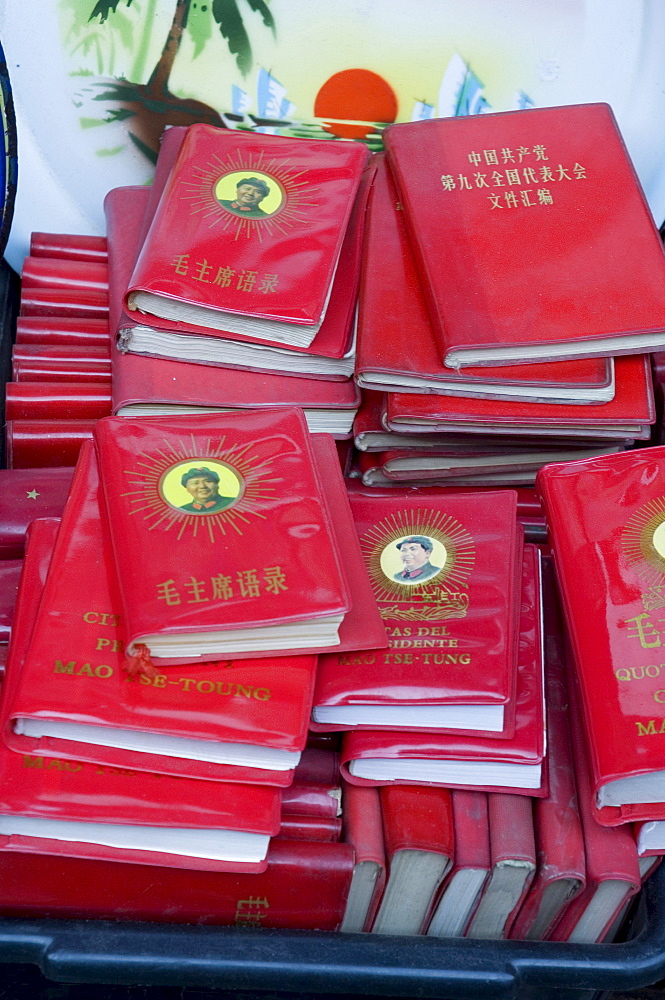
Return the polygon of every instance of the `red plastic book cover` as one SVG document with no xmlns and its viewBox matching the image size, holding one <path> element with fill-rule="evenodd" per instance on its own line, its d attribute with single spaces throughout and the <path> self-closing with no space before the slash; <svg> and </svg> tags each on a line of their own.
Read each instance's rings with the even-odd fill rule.
<svg viewBox="0 0 665 1000">
<path fill-rule="evenodd" d="M 107 259 L 107 245 L 105 236 L 87 235 L 38 231 L 32 231 L 30 235 L 29 250 L 30 255 L 71 260 L 85 260 L 104 263 Z"/>
<path fill-rule="evenodd" d="M 665 772 L 662 765 L 665 742 L 665 707 L 659 651 L 665 634 L 662 628 L 665 586 L 665 550 L 661 541 L 665 529 L 664 448 L 660 446 L 634 450 L 603 458 L 546 466 L 538 475 L 537 486 L 544 504 L 575 665 L 587 733 L 592 774 L 591 805 L 599 822 L 608 825 L 665 818 Z"/>
<path fill-rule="evenodd" d="M 574 398 L 574 393 L 587 391 L 589 398 L 603 390 L 603 399 L 611 397 L 613 390 L 613 363 L 611 359 L 586 358 L 576 361 L 513 365 L 495 368 L 467 368 L 460 372 L 444 366 L 432 329 L 402 210 L 384 155 L 380 153 L 368 209 L 360 295 L 356 373 L 361 387 L 494 398 L 532 399 L 540 398 L 558 401 Z"/>
<path fill-rule="evenodd" d="M 110 388 L 112 376 L 110 363 L 103 367 L 98 363 L 87 360 L 73 363 L 67 359 L 63 360 L 25 359 L 19 362 L 15 360 L 12 365 L 12 378 L 14 382 L 58 381 L 87 383 L 92 381 L 101 382 Z"/>
<path fill-rule="evenodd" d="M 522 552 L 521 530 L 516 523 L 516 494 L 506 491 L 493 494 L 490 505 L 487 494 L 397 498 L 350 493 L 351 508 L 378 606 L 389 636 L 388 650 L 322 655 L 317 673 L 312 728 L 322 725 L 343 729 L 364 728 L 444 730 L 485 730 L 510 735 L 510 704 L 516 683 L 517 611 Z"/>
<path fill-rule="evenodd" d="M 8 381 L 5 386 L 5 419 L 10 420 L 24 419 L 31 420 L 73 419 L 84 420 L 95 420 L 111 414 L 111 395 L 109 387 L 100 383 L 24 382 L 13 383 Z"/>
<path fill-rule="evenodd" d="M 665 257 L 659 233 L 609 104 L 589 103 L 392 125 L 384 131 L 384 140 L 444 363 L 453 368 L 469 364 L 519 364 L 529 360 L 634 353 L 661 349 L 665 340 Z"/>
<path fill-rule="evenodd" d="M 255 643 L 255 629 L 308 621 L 340 620 L 349 609 L 349 599 L 331 521 L 316 474 L 310 436 L 300 409 L 276 408 L 238 413 L 126 419 L 111 416 L 96 422 L 94 431 L 109 534 L 117 572 L 129 656 L 143 643 L 152 655 L 182 662 L 207 658 L 224 648 L 231 654 L 243 648 L 238 638 L 223 641 L 226 630 L 248 630 L 247 643 Z M 286 637 L 268 649 L 303 647 L 303 640 Z M 195 647 L 191 636 L 201 637 Z M 334 644 L 327 637 L 322 646 Z"/>
<path fill-rule="evenodd" d="M 327 817 L 339 817 L 342 812 L 342 794 L 339 777 L 336 785 L 317 784 L 308 782 L 300 783 L 296 775 L 292 784 L 281 791 L 282 812 L 291 815 L 297 815 Z"/>
<path fill-rule="evenodd" d="M 562 629 L 552 559 L 544 559 L 543 571 L 545 626 L 545 639 L 547 654 L 546 689 L 547 713 L 547 760 L 549 792 L 546 798 L 534 800 L 534 821 L 538 867 L 530 891 L 521 908 L 511 932 L 512 939 L 545 940 L 570 902 L 583 891 L 586 881 L 584 841 L 577 799 L 568 717 L 568 702 Z"/>
<path fill-rule="evenodd" d="M 108 267 L 106 262 L 96 262 L 28 255 L 24 259 L 21 271 L 21 290 L 33 287 L 59 288 L 68 289 L 74 292 L 84 289 L 96 290 L 108 293 Z"/>
<path fill-rule="evenodd" d="M 346 231 L 324 320 L 309 347 L 290 345 L 268 340 L 257 341 L 237 332 L 204 329 L 188 323 L 124 310 L 124 298 L 143 239 L 146 221 L 150 221 L 156 202 L 155 191 L 168 175 L 168 170 L 161 171 L 162 153 L 174 160 L 178 150 L 165 142 L 159 158 L 153 188 L 128 186 L 111 190 L 105 198 L 104 205 L 109 241 L 109 320 L 121 350 L 173 360 L 174 354 L 205 364 L 266 371 L 281 370 L 300 376 L 311 373 L 318 378 L 349 378 L 353 373 L 353 361 L 355 354 L 354 319 L 360 275 L 364 214 L 373 174 L 373 162 L 366 168 Z M 337 364 L 325 364 L 316 359 L 336 360 Z M 167 132 L 169 139 L 176 130 Z"/>
<path fill-rule="evenodd" d="M 92 439 L 95 420 L 67 420 L 63 419 L 31 420 L 15 419 L 5 423 L 5 435 L 7 466 L 11 469 L 34 469 L 39 468 L 75 466 L 83 443 Z"/>
<path fill-rule="evenodd" d="M 23 559 L 1 559 L 0 564 L 0 643 L 8 643 L 15 609 Z"/>
<path fill-rule="evenodd" d="M 354 875 L 347 902 L 347 908 L 340 930 L 346 932 L 362 932 L 370 929 L 385 887 L 386 875 L 386 864 L 381 803 L 379 790 L 374 788 L 362 788 L 345 783 L 343 787 L 343 841 L 352 846 L 355 853 Z"/>
<path fill-rule="evenodd" d="M 555 404 L 499 401 L 419 394 L 391 393 L 387 395 L 386 427 L 413 432 L 477 428 L 484 433 L 517 433 L 519 428 L 534 429 L 541 435 L 554 434 L 564 436 L 567 431 L 580 429 L 580 436 L 593 437 L 601 428 L 626 428 L 626 434 L 613 433 L 615 437 L 648 437 L 648 427 L 641 435 L 632 431 L 655 422 L 654 398 L 648 356 L 617 357 L 615 364 L 615 395 L 612 401 L 602 404 Z"/>
<path fill-rule="evenodd" d="M 380 793 L 387 871 L 386 884 L 371 928 L 373 933 L 390 934 L 421 934 L 424 923 L 436 893 L 452 862 L 455 841 L 451 796 L 447 789 L 423 788 L 412 786 L 382 788 Z"/>
<path fill-rule="evenodd" d="M 281 817 L 281 821 L 279 837 L 284 839 L 295 840 L 314 841 L 331 843 L 340 841 L 342 833 L 342 817 L 312 816 L 287 813 L 283 811 Z"/>
<path fill-rule="evenodd" d="M 123 767 L 129 766 L 194 777 L 286 785 L 293 779 L 318 785 L 339 784 L 339 754 L 327 749 L 305 749 L 316 662 L 314 654 L 205 662 L 148 676 L 133 677 L 127 672 L 122 640 L 119 636 L 121 617 L 112 562 L 101 533 L 96 468 L 90 447 L 84 451 L 65 516 L 63 534 L 39 618 L 39 624 L 16 696 L 7 707 L 6 740 L 20 752 L 48 756 L 65 756 Z M 362 564 L 352 575 L 352 595 L 360 595 L 342 635 L 356 645 L 356 633 L 363 629 L 365 642 L 384 633 L 376 611 L 363 597 Z M 54 729 L 51 723 L 74 722 L 76 729 Z M 276 751 L 256 757 L 257 746 Z M 335 495 L 334 480 L 329 480 L 329 500 Z M 182 737 L 169 751 L 168 744 L 173 737 Z M 141 749 L 130 749 L 141 736 Z"/>
<path fill-rule="evenodd" d="M 16 344 L 30 343 L 39 344 L 43 343 L 97 347 L 108 347 L 110 343 L 109 326 L 107 320 L 91 319 L 82 319 L 73 317 L 23 316 L 16 320 Z"/>
<path fill-rule="evenodd" d="M 345 733 L 342 739 L 341 773 L 349 782 L 363 785 L 416 784 L 519 794 L 532 797 L 544 797 L 548 794 L 547 773 L 544 764 L 545 751 L 543 671 L 543 650 L 541 616 L 540 581 L 537 547 L 528 543 L 524 548 L 523 587 L 521 601 L 519 657 L 515 698 L 515 727 L 512 739 L 503 739 L 486 732 L 473 735 L 435 734 L 425 735 L 413 732 L 372 732 L 366 727 Z"/>
<path fill-rule="evenodd" d="M 75 317 L 108 320 L 108 291 L 97 289 L 73 289 L 58 287 L 35 286 L 22 289 L 20 297 L 19 316 L 50 316 Z"/>
<path fill-rule="evenodd" d="M 128 288 L 127 303 L 130 310 L 138 308 L 155 315 L 170 315 L 163 308 L 172 304 L 202 307 L 188 322 L 223 330 L 233 317 L 251 317 L 306 328 L 302 341 L 307 347 L 323 316 L 347 222 L 368 154 L 364 146 L 348 143 L 338 144 L 222 130 L 202 124 L 190 125 L 157 207 Z M 303 241 L 317 250 L 303 255 Z M 290 342 L 283 334 L 276 339 Z"/>
<path fill-rule="evenodd" d="M 342 919 L 354 865 L 353 850 L 350 845 L 272 839 L 265 872 L 254 874 L 214 872 L 34 854 L 0 852 L 0 879 L 3 885 L 0 912 L 6 917 L 134 920 L 253 928 L 337 930 Z"/>
<path fill-rule="evenodd" d="M 427 926 L 427 935 L 437 937 L 457 937 L 462 936 L 478 904 L 484 886 L 489 876 L 491 865 L 490 841 L 487 793 L 478 791 L 454 790 L 452 794 L 453 817 L 455 836 L 455 848 L 452 867 L 446 878 Z"/>
<path fill-rule="evenodd" d="M 569 668 L 570 724 L 571 740 L 579 809 L 584 839 L 586 871 L 586 885 L 583 891 L 571 902 L 550 936 L 550 940 L 575 942 L 585 944 L 603 940 L 627 902 L 641 887 L 641 876 L 637 846 L 631 825 L 625 824 L 610 828 L 597 823 L 591 806 L 592 788 L 590 765 L 582 729 L 583 725 L 575 684 Z"/>
<path fill-rule="evenodd" d="M 201 781 L 55 758 L 49 759 L 18 754 L 4 746 L 0 747 L 0 850 L 21 851 L 80 857 L 115 859 L 173 867 L 191 867 L 205 870 L 260 871 L 264 869 L 268 839 L 278 833 L 280 820 L 280 791 L 276 788 L 210 781 Z M 234 831 L 252 835 L 251 860 L 245 859 L 246 846 L 225 842 Z M 212 835 L 204 847 L 196 840 L 197 831 L 209 831 Z M 32 825 L 31 820 L 48 821 L 47 825 Z"/>
<path fill-rule="evenodd" d="M 534 876 L 537 864 L 531 800 L 519 796 L 490 794 L 488 798 L 488 807 L 491 853 L 491 871 L 482 896 L 466 932 L 467 938 L 498 939 L 509 937 L 513 923 L 527 894 Z"/>
</svg>

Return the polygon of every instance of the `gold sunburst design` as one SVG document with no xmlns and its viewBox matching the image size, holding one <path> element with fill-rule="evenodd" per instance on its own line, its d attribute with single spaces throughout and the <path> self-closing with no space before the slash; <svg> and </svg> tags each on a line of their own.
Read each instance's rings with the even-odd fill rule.
<svg viewBox="0 0 665 1000">
<path fill-rule="evenodd" d="M 621 543 L 624 556 L 628 564 L 649 587 L 665 584 L 665 496 L 651 500 L 636 511 L 626 522 L 621 537 Z"/>
<path fill-rule="evenodd" d="M 275 484 L 282 481 L 275 477 L 272 462 L 253 453 L 253 444 L 239 445 L 227 444 L 225 436 L 216 441 L 209 439 L 203 447 L 191 436 L 175 443 L 164 440 L 163 447 L 137 457 L 136 468 L 124 471 L 129 489 L 121 495 L 129 499 L 130 513 L 147 520 L 149 530 L 172 531 L 175 541 L 188 537 L 208 539 L 211 543 L 230 530 L 242 536 L 244 527 L 254 518 L 266 519 L 265 508 L 275 500 Z M 198 511 L 182 509 L 191 505 L 192 496 L 180 488 L 182 480 L 198 468 L 207 470 L 202 477 L 216 479 L 223 506 L 218 502 L 210 513 L 204 506 Z"/>
<path fill-rule="evenodd" d="M 378 602 L 388 602 L 394 609 L 400 604 L 423 603 L 422 613 L 429 614 L 432 607 L 441 603 L 442 597 L 449 613 L 454 604 L 458 612 L 465 614 L 468 603 L 468 595 L 460 593 L 466 590 L 475 561 L 475 545 L 472 537 L 460 522 L 446 513 L 420 509 L 399 511 L 387 517 L 367 531 L 361 539 L 361 545 L 375 596 Z M 400 552 L 410 539 L 422 539 L 417 545 L 425 552 L 424 576 L 406 579 L 400 574 L 406 565 L 401 559 Z M 445 610 L 442 606 L 437 617 Z"/>
<path fill-rule="evenodd" d="M 223 156 L 213 155 L 205 166 L 194 168 L 195 179 L 181 181 L 183 187 L 182 200 L 189 200 L 191 214 L 200 214 L 209 221 L 209 225 L 233 235 L 235 239 L 255 236 L 261 241 L 265 234 L 286 233 L 294 227 L 307 224 L 311 213 L 317 206 L 318 188 L 307 181 L 304 170 L 292 168 L 279 157 L 267 155 L 264 151 L 255 152 L 234 150 Z M 256 178 L 270 190 L 259 206 L 262 212 L 264 201 L 266 205 L 265 215 L 248 217 L 243 217 L 228 208 L 228 201 L 232 199 L 235 186 L 245 176 Z"/>
</svg>

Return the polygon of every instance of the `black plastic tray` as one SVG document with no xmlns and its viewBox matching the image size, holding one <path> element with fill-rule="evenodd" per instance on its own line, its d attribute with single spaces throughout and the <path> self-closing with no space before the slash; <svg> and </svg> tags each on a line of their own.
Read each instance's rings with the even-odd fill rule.
<svg viewBox="0 0 665 1000">
<path fill-rule="evenodd" d="M 305 932 L 263 931 L 177 925 L 100 921 L 0 920 L 0 963 L 35 964 L 48 979 L 62 983 L 112 984 L 214 988 L 230 991 L 401 996 L 454 1000 L 550 998 L 568 990 L 626 990 L 654 984 L 665 977 L 665 866 L 661 866 L 648 882 L 641 896 L 642 916 L 633 923 L 642 927 L 633 939 L 617 944 L 583 945 L 380 936 Z"/>
</svg>

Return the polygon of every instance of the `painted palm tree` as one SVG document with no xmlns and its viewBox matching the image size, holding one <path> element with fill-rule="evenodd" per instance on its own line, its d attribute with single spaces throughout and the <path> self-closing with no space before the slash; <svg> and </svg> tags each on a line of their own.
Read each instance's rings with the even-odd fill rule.
<svg viewBox="0 0 665 1000">
<path fill-rule="evenodd" d="M 134 143 L 152 160 L 156 159 L 161 134 L 167 125 L 189 125 L 198 121 L 222 127 L 223 123 L 217 110 L 202 102 L 189 98 L 176 97 L 169 89 L 169 78 L 187 27 L 193 0 L 176 0 L 172 22 L 160 56 L 146 83 L 138 83 L 123 79 L 111 82 L 96 95 L 96 100 L 107 102 L 112 108 L 111 115 L 114 120 L 125 119 L 129 133 Z M 198 4 L 197 19 L 208 13 L 207 26 L 210 34 L 215 27 L 226 42 L 242 74 L 246 75 L 252 67 L 252 50 L 240 6 L 240 0 L 209 0 L 208 4 Z M 89 17 L 90 23 L 99 17 L 100 26 L 115 15 L 122 0 L 97 0 Z M 275 32 L 274 20 L 265 0 L 242 0 L 251 11 L 259 13 L 265 26 Z M 133 0 L 123 0 L 126 7 L 131 6 Z M 203 44 L 200 33 L 196 44 Z"/>
</svg>

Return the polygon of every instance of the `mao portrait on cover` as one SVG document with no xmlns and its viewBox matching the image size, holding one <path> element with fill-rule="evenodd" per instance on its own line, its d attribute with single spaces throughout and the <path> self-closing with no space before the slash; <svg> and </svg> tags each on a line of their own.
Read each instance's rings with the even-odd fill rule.
<svg viewBox="0 0 665 1000">
<path fill-rule="evenodd" d="M 420 582 L 431 578 L 440 572 L 441 567 L 432 564 L 430 560 L 434 547 L 432 540 L 427 536 L 421 535 L 411 535 L 396 543 L 403 566 L 401 570 L 393 575 L 393 579 L 398 582 Z"/>
<path fill-rule="evenodd" d="M 214 514 L 229 508 L 237 501 L 242 492 L 242 477 L 235 470 L 223 463 L 210 459 L 205 464 L 192 462 L 180 463 L 170 469 L 162 481 L 161 492 L 164 500 L 172 507 L 178 510 L 197 515 Z"/>
<path fill-rule="evenodd" d="M 274 214 L 281 205 L 282 195 L 280 186 L 276 181 L 271 185 L 264 177 L 236 172 L 219 179 L 214 190 L 218 203 L 229 212 L 241 218 L 254 219 L 266 218 Z"/>
</svg>

